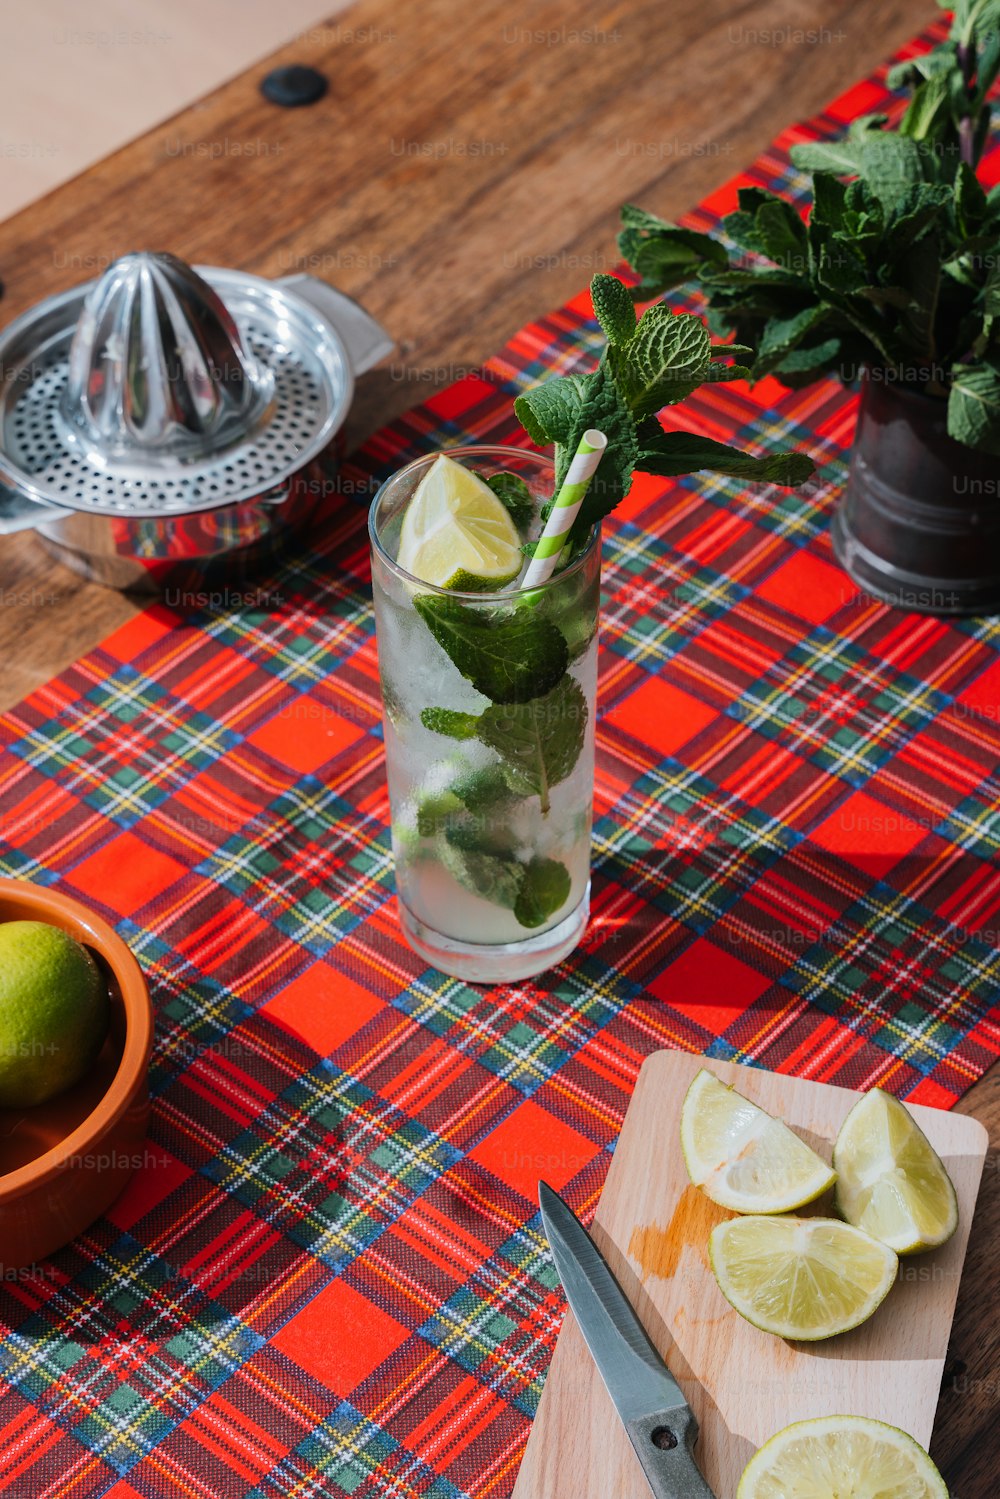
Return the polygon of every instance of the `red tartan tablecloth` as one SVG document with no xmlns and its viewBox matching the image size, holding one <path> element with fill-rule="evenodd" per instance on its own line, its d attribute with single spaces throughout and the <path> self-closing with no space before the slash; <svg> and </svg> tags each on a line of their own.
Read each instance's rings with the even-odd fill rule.
<svg viewBox="0 0 1000 1499">
<path fill-rule="evenodd" d="M 108 1216 L 46 1264 L 0 1279 L 0 1490 L 34 1499 L 370 1496 L 503 1497 L 510 1492 L 563 1308 L 533 1201 L 540 1171 L 586 1215 L 592 1213 L 642 1058 L 669 1045 L 948 1107 L 997 1058 L 1000 624 L 901 615 L 858 595 L 834 561 L 826 531 L 852 432 L 854 399 L 830 382 L 791 394 L 772 381 L 712 388 L 686 403 L 692 424 L 729 442 L 803 444 L 821 463 L 820 481 L 800 493 L 748 488 L 714 476 L 638 481 L 607 533 L 592 924 L 581 950 L 555 971 L 514 988 L 480 991 L 426 969 L 401 941 L 394 904 L 363 507 L 379 479 L 413 454 L 468 439 L 525 440 L 511 417 L 512 394 L 546 374 L 592 361 L 600 342 L 586 294 L 521 332 L 497 358 L 372 439 L 347 474 L 359 497 L 335 510 L 308 554 L 261 585 L 255 604 L 186 618 L 162 605 L 146 612 L 0 720 L 0 868 L 81 896 L 114 921 L 147 971 L 158 1013 L 148 1163 Z M 808 125 L 788 131 L 741 180 L 803 193 L 785 153 L 793 140 L 835 133 L 858 111 L 898 107 L 879 72 Z M 708 227 L 735 202 L 731 183 L 688 219 Z"/>
</svg>

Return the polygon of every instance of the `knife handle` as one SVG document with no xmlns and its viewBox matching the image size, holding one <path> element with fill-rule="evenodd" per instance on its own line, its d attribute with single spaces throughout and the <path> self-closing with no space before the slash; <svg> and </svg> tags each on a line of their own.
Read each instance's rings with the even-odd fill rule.
<svg viewBox="0 0 1000 1499">
<path fill-rule="evenodd" d="M 675 1410 L 661 1415 L 648 1415 L 627 1423 L 626 1430 L 638 1457 L 652 1492 L 659 1499 L 717 1499 L 695 1463 L 692 1450 L 698 1433 L 697 1423 L 689 1410 Z"/>
</svg>

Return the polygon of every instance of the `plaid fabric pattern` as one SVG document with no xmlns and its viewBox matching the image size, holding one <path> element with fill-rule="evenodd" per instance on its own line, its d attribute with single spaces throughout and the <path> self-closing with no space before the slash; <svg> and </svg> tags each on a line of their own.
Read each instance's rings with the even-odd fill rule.
<svg viewBox="0 0 1000 1499">
<path fill-rule="evenodd" d="M 592 924 L 578 953 L 541 979 L 490 993 L 427 970 L 401 940 L 394 908 L 364 513 L 377 481 L 414 454 L 470 440 L 525 441 L 511 416 L 511 396 L 541 376 L 591 362 L 600 342 L 586 294 L 521 332 L 497 358 L 375 437 L 346 473 L 358 497 L 337 507 L 309 553 L 264 584 L 256 604 L 184 618 L 159 604 L 2 718 L 0 865 L 8 873 L 79 894 L 115 922 L 148 973 L 158 1012 L 147 1161 L 108 1216 L 46 1264 L 0 1279 L 0 1490 L 44 1499 L 308 1499 L 317 1495 L 501 1499 L 510 1492 L 563 1308 L 534 1205 L 540 1174 L 591 1215 L 642 1059 L 665 1045 L 861 1088 L 875 1083 L 920 1102 L 949 1107 L 997 1058 L 1000 900 L 1000 623 L 905 616 L 859 596 L 833 560 L 826 528 L 852 434 L 854 399 L 830 382 L 793 394 L 774 383 L 714 387 L 688 403 L 687 418 L 708 435 L 749 444 L 802 443 L 821 463 L 819 482 L 792 494 L 702 475 L 669 483 L 641 477 L 607 530 Z M 899 107 L 878 75 L 788 133 L 742 179 L 803 195 L 786 153 L 793 140 L 837 133 L 857 111 Z M 735 202 L 731 183 L 689 218 L 709 227 Z"/>
</svg>

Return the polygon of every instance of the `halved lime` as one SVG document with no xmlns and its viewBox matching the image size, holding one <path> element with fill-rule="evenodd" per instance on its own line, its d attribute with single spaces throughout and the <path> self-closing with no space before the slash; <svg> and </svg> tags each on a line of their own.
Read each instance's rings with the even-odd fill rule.
<svg viewBox="0 0 1000 1499">
<path fill-rule="evenodd" d="M 798 1208 L 820 1196 L 835 1180 L 835 1172 L 807 1145 L 784 1124 L 703 1069 L 696 1074 L 685 1097 L 681 1117 L 681 1145 L 690 1178 L 713 1201 L 734 1211 L 758 1214 L 779 1213 Z"/>
<path fill-rule="evenodd" d="M 862 1228 L 903 1255 L 942 1245 L 957 1230 L 958 1208 L 954 1186 L 941 1160 L 903 1103 L 877 1087 L 868 1092 L 852 1108 L 840 1130 L 833 1154 L 838 1173 L 836 1208 L 848 1222 Z"/>
<path fill-rule="evenodd" d="M 475 591 L 497 589 L 516 579 L 523 562 L 520 537 L 506 508 L 480 476 L 442 453 L 429 467 L 414 492 L 404 516 L 397 559 L 400 567 L 425 582 L 442 588 Z"/>
<path fill-rule="evenodd" d="M 736 1499 L 877 1499 L 948 1499 L 948 1490 L 932 1460 L 911 1436 L 899 1429 L 871 1418 L 849 1415 L 833 1415 L 794 1423 L 775 1434 L 753 1457 L 742 1474 Z"/>
<path fill-rule="evenodd" d="M 750 1216 L 728 1220 L 716 1226 L 709 1239 L 711 1266 L 723 1294 L 743 1317 L 760 1329 L 788 1339 L 810 1341 L 828 1338 L 863 1323 L 876 1310 L 895 1282 L 898 1261 L 894 1251 L 861 1230 L 834 1219 Z"/>
</svg>

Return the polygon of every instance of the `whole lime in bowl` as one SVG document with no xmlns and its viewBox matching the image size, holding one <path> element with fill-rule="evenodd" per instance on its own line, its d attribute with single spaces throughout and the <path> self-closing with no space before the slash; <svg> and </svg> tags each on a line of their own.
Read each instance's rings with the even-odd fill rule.
<svg viewBox="0 0 1000 1499">
<path fill-rule="evenodd" d="M 0 1107 L 17 1108 L 33 1107 L 66 1090 L 84 1076 L 99 1054 L 110 1026 L 110 1007 L 107 986 L 95 960 L 88 950 L 62 929 L 42 921 L 17 920 L 0 923 Z"/>
</svg>

